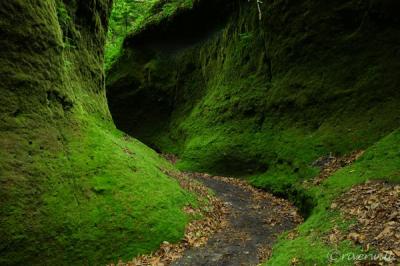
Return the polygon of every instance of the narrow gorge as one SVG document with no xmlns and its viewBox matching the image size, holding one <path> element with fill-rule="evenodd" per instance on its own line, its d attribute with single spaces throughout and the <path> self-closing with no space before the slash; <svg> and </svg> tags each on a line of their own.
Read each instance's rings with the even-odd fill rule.
<svg viewBox="0 0 400 266">
<path fill-rule="evenodd" d="M 5 265 L 215 265 L 361 265 L 397 265 L 400 261 L 400 4 L 397 0 L 340 0 L 325 2 L 310 0 L 93 0 L 13 0 L 0 2 L 0 264 Z"/>
</svg>

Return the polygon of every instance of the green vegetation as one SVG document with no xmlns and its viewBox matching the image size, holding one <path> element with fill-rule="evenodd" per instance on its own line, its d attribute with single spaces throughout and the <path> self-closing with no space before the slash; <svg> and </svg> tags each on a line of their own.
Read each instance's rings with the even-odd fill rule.
<svg viewBox="0 0 400 266">
<path fill-rule="evenodd" d="M 188 218 L 181 209 L 188 204 L 195 204 L 196 199 L 181 189 L 175 180 L 163 174 L 159 168 L 168 169 L 172 167 L 155 153 L 136 140 L 127 137 L 114 129 L 112 125 L 91 117 L 84 113 L 75 120 L 84 123 L 74 130 L 62 128 L 60 132 L 66 145 L 61 146 L 59 152 L 47 152 L 45 147 L 40 153 L 42 143 L 31 135 L 34 140 L 29 149 L 32 163 L 28 168 L 5 172 L 13 176 L 24 176 L 30 180 L 22 180 L 10 185 L 7 197 L 14 200 L 25 196 L 22 210 L 21 200 L 10 203 L 3 210 L 2 217 L 8 216 L 7 223 L 2 225 L 2 240 L 13 244 L 7 255 L 1 257 L 1 262 L 10 265 L 16 265 L 28 260 L 33 264 L 40 265 L 42 261 L 57 264 L 78 264 L 84 261 L 89 265 L 96 265 L 111 261 L 115 261 L 119 258 L 129 259 L 133 256 L 156 249 L 162 241 L 178 241 L 182 237 Z M 7 162 L 14 161 L 8 156 L 3 158 Z M 29 171 L 32 176 L 25 176 L 23 171 Z M 40 200 L 35 197 L 36 193 L 40 193 Z M 60 145 L 49 141 L 48 145 Z M 40 245 L 35 244 L 40 239 Z"/>
<path fill-rule="evenodd" d="M 300 265 L 327 265 L 329 262 L 327 255 L 333 252 L 340 252 L 337 254 L 344 254 L 352 252 L 356 254 L 362 254 L 361 249 L 347 241 L 343 242 L 337 247 L 329 246 L 323 240 L 335 226 L 342 231 L 346 232 L 349 223 L 344 220 L 337 211 L 329 210 L 332 201 L 353 186 L 371 180 L 383 180 L 396 183 L 400 183 L 400 130 L 397 130 L 392 133 L 375 144 L 368 149 L 363 156 L 352 165 L 342 169 L 329 178 L 320 186 L 312 187 L 310 190 L 317 202 L 316 208 L 313 211 L 312 215 L 299 228 L 299 236 L 293 240 L 289 240 L 282 237 L 276 246 L 272 257 L 266 265 L 288 265 L 293 258 L 298 258 Z M 332 265 L 348 265 L 349 261 L 341 260 Z"/>
<path fill-rule="evenodd" d="M 105 69 L 108 70 L 115 61 L 121 56 L 123 49 L 123 42 L 127 35 L 133 31 L 137 31 L 145 27 L 150 24 L 159 22 L 163 19 L 172 15 L 179 9 L 187 8 L 191 8 L 193 4 L 193 0 L 187 0 L 183 1 L 181 0 L 165 1 L 155 0 L 115 0 L 113 3 L 113 8 L 111 14 L 107 38 L 105 56 Z"/>
<path fill-rule="evenodd" d="M 109 69 L 109 68 L 120 55 L 122 50 L 122 45 L 125 38 L 128 34 L 136 25 L 140 25 L 143 21 L 143 18 L 148 14 L 148 10 L 159 0 L 135 1 L 137 0 L 116 0 L 113 2 L 113 6 L 110 18 L 108 31 L 107 38 L 105 56 L 105 69 Z"/>
<path fill-rule="evenodd" d="M 178 154 L 181 159 L 178 165 L 181 169 L 248 176 L 252 174 L 254 184 L 282 194 L 297 181 L 313 177 L 317 170 L 310 166 L 318 157 L 332 153 L 340 155 L 359 149 L 365 149 L 398 127 L 400 121 L 399 94 L 398 88 L 400 80 L 395 72 L 386 69 L 400 69 L 396 47 L 389 44 L 398 42 L 398 30 L 391 28 L 378 28 L 371 32 L 365 32 L 356 27 L 357 17 L 351 22 L 355 26 L 349 30 L 347 26 L 337 24 L 335 28 L 325 28 L 346 12 L 359 12 L 356 1 L 343 3 L 335 9 L 328 4 L 323 9 L 311 0 L 287 9 L 278 3 L 264 6 L 264 13 L 269 14 L 259 23 L 255 4 L 245 5 L 233 15 L 223 28 L 200 38 L 201 33 L 190 33 L 185 26 L 169 23 L 171 38 L 175 38 L 173 42 L 157 37 L 157 30 L 168 33 L 164 21 L 148 29 L 154 36 L 150 38 L 146 36 L 146 30 L 137 30 L 126 39 L 130 43 L 147 38 L 150 43 L 157 43 L 155 47 L 137 46 L 127 47 L 123 57 L 110 69 L 107 82 L 110 107 L 117 126 L 157 149 Z M 198 42 L 191 44 L 179 38 L 179 29 Z M 297 30 L 296 26 L 311 21 L 313 26 L 305 33 Z M 284 17 L 291 17 L 291 23 L 285 23 Z M 308 14 L 304 18 L 298 14 Z M 304 44 L 305 37 L 310 39 Z"/>
<path fill-rule="evenodd" d="M 332 200 L 354 185 L 370 179 L 380 179 L 399 182 L 400 157 L 398 128 L 400 123 L 399 86 L 400 55 L 395 44 L 400 41 L 399 29 L 395 24 L 395 16 L 385 5 L 377 6 L 359 5 L 358 1 L 321 2 L 306 0 L 293 5 L 281 0 L 261 7 L 264 15 L 259 22 L 256 5 L 242 3 L 225 24 L 215 20 L 214 30 L 192 32 L 180 24 L 174 24 L 175 15 L 148 28 L 135 31 L 125 39 L 131 45 L 126 47 L 123 55 L 108 72 L 107 89 L 111 112 L 118 127 L 156 149 L 177 154 L 181 158 L 177 167 L 187 170 L 246 177 L 254 185 L 290 199 L 297 205 L 308 219 L 300 228 L 300 236 L 293 241 L 282 238 L 269 265 L 287 265 L 292 258 L 297 258 L 305 265 L 326 265 L 328 252 L 333 248 L 323 243 L 322 235 L 337 225 L 345 231 L 349 223 L 342 223 L 339 214 L 326 210 Z M 360 149 L 368 151 L 355 165 L 343 169 L 318 187 L 304 187 L 302 182 L 313 177 L 319 172 L 312 164 L 319 157 L 331 154 L 342 155 Z M 342 242 L 338 249 L 343 252 L 359 249 L 348 242 Z M 186 24 L 202 29 L 195 21 L 186 18 Z M 134 45 L 139 40 L 157 46 Z M 173 42 L 157 36 L 166 33 Z M 193 9 L 192 18 L 197 14 Z"/>
<path fill-rule="evenodd" d="M 187 204 L 196 205 L 198 200 L 162 171 L 175 168 L 140 141 L 158 150 L 178 155 L 180 169 L 246 177 L 252 184 L 293 201 L 308 219 L 298 229 L 300 235 L 291 241 L 282 235 L 267 265 L 287 265 L 294 257 L 303 265 L 327 265 L 327 253 L 335 249 L 341 252 L 358 251 L 358 247 L 345 240 L 335 248 L 324 241 L 325 234 L 336 227 L 346 232 L 352 221 L 344 221 L 338 212 L 329 209 L 331 202 L 352 186 L 374 179 L 400 183 L 400 75 L 400 65 L 398 16 L 388 4 L 343 0 L 327 2 L 308 0 L 290 3 L 280 0 L 261 5 L 263 15 L 260 21 L 258 7 L 254 1 L 158 0 L 116 0 L 111 14 L 112 0 L 81 1 L 61 0 L 0 1 L 0 31 L 4 36 L 0 41 L 0 148 L 0 263 L 6 265 L 99 265 L 153 251 L 164 241 L 175 242 L 181 239 L 189 217 L 182 210 Z M 311 165 L 318 157 L 330 154 L 342 155 L 360 149 L 367 151 L 354 165 L 343 168 L 318 186 L 306 186 L 304 182 L 317 174 L 318 170 Z M 107 72 L 107 95 L 113 118 L 118 127 L 141 141 L 136 140 L 116 129 L 112 120 L 105 93 L 105 68 Z"/>
<path fill-rule="evenodd" d="M 0 109 L 1 113 L 0 148 L 0 228 L 1 250 L 0 263 L 4 265 L 103 265 L 119 258 L 130 259 L 134 256 L 156 249 L 163 241 L 177 241 L 182 238 L 185 226 L 189 219 L 182 209 L 188 204 L 196 205 L 197 198 L 182 190 L 176 181 L 163 173 L 162 169 L 173 169 L 171 165 L 149 148 L 115 129 L 107 107 L 104 89 L 103 56 L 107 18 L 110 8 L 110 1 L 105 0 L 97 1 L 95 7 L 88 1 L 38 1 L 3 1 L 0 5 L 0 26 L 6 36 L 0 40 L 2 49 L 0 60 L 2 75 L 0 82 Z"/>
</svg>

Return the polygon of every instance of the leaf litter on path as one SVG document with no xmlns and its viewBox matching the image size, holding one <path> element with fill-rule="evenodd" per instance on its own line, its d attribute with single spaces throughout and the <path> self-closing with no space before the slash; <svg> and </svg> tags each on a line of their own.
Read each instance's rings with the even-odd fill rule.
<svg viewBox="0 0 400 266">
<path fill-rule="evenodd" d="M 200 173 L 186 173 L 164 170 L 166 174 L 176 179 L 183 188 L 198 195 L 200 202 L 199 207 L 185 206 L 184 211 L 194 217 L 201 217 L 201 219 L 191 221 L 186 228 L 184 238 L 180 243 L 174 244 L 163 242 L 157 251 L 151 254 L 139 256 L 127 262 L 118 261 L 117 266 L 140 266 L 145 265 L 158 266 L 175 265 L 173 266 L 194 265 L 220 266 L 225 265 L 233 266 L 238 265 L 257 265 L 268 258 L 272 252 L 272 246 L 276 240 L 278 235 L 285 231 L 292 229 L 302 222 L 302 218 L 295 207 L 285 200 L 277 198 L 270 194 L 253 187 L 243 180 Z M 215 191 L 215 196 L 210 193 L 210 188 Z M 109 266 L 115 266 L 115 264 L 109 264 Z"/>
<path fill-rule="evenodd" d="M 188 177 L 185 173 L 160 169 L 166 174 L 176 179 L 182 188 L 195 194 L 198 196 L 199 204 L 198 208 L 189 205 L 184 207 L 183 211 L 192 217 L 201 217 L 201 219 L 193 219 L 186 227 L 184 237 L 181 242 L 174 244 L 164 241 L 156 252 L 146 255 L 142 255 L 132 259 L 131 261 L 125 262 L 121 260 L 116 264 L 111 263 L 109 266 L 142 266 L 146 265 L 157 266 L 162 266 L 169 265 L 174 261 L 182 257 L 184 251 L 189 248 L 202 246 L 206 243 L 209 237 L 217 231 L 221 230 L 227 226 L 227 222 L 226 218 L 229 211 L 228 206 L 211 194 L 208 188 L 201 183 Z"/>
</svg>

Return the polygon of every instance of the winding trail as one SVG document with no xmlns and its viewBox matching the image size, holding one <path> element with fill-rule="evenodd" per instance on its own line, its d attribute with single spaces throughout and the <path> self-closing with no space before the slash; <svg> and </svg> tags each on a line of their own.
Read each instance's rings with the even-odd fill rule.
<svg viewBox="0 0 400 266">
<path fill-rule="evenodd" d="M 164 266 L 168 265 L 177 266 L 246 266 L 259 265 L 270 257 L 273 245 L 276 241 L 279 234 L 294 228 L 303 221 L 296 208 L 286 200 L 274 196 L 264 191 L 254 188 L 245 181 L 235 178 L 213 176 L 203 173 L 186 173 L 162 170 L 168 175 L 176 179 L 184 189 L 196 194 L 203 200 L 204 206 L 196 209 L 190 208 L 184 210 L 189 213 L 195 213 L 200 210 L 204 218 L 198 220 L 194 220 L 188 224 L 184 237 L 180 243 L 171 244 L 165 241 L 155 253 L 141 255 L 126 263 L 120 261 L 117 266 L 142 266 L 146 265 L 157 266 Z M 288 237 L 295 235 L 295 231 L 289 233 Z M 213 190 L 215 195 L 209 194 L 209 189 Z M 115 264 L 109 264 L 109 266 L 115 266 Z"/>
<path fill-rule="evenodd" d="M 269 194 L 253 188 L 242 181 L 233 178 L 215 177 L 203 174 L 192 174 L 192 178 L 194 178 L 213 190 L 218 198 L 227 203 L 230 208 L 228 216 L 228 226 L 223 230 L 211 236 L 206 245 L 199 247 L 191 248 L 185 251 L 182 257 L 170 264 L 176 266 L 184 266 L 188 265 L 199 266 L 216 266 L 257 265 L 268 258 L 271 252 L 271 248 L 279 234 L 287 230 L 293 229 L 301 220 L 294 207 L 284 200 L 276 198 Z"/>
</svg>

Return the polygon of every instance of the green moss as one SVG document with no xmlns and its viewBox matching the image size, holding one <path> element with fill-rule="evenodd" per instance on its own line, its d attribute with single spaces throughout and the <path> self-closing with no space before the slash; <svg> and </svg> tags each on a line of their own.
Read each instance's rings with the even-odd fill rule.
<svg viewBox="0 0 400 266">
<path fill-rule="evenodd" d="M 7 205 L 2 216 L 8 218 L 2 222 L 2 240 L 9 244 L 10 250 L 4 249 L 3 263 L 18 264 L 28 260 L 34 265 L 42 262 L 71 264 L 82 263 L 93 265 L 122 258 L 129 259 L 133 256 L 156 249 L 162 241 L 177 241 L 182 237 L 188 218 L 182 211 L 183 206 L 195 202 L 195 197 L 181 190 L 176 181 L 161 173 L 159 168 L 172 168 L 155 153 L 136 140 L 125 137 L 111 126 L 106 126 L 104 122 L 96 120 L 88 120 L 82 117 L 78 121 L 84 122 L 85 126 L 80 126 L 78 131 L 62 130 L 63 140 L 66 144 L 55 158 L 53 154 L 43 151 L 32 156 L 32 167 L 24 170 L 29 172 L 31 178 L 43 176 L 45 180 L 27 183 L 23 180 L 17 181 L 6 177 L 17 177 L 11 168 L 4 177 L 3 182 L 13 182 L 3 194 L 4 198 L 15 199 L 28 196 L 32 202 L 25 202 L 21 210 L 22 199 Z M 37 151 L 41 147 L 35 141 L 31 149 Z M 35 197 L 36 192 L 40 194 L 40 199 Z M 23 234 L 21 230 L 32 229 Z M 19 173 L 22 177 L 27 175 Z"/>
<path fill-rule="evenodd" d="M 349 265 L 349 261 L 345 260 L 333 261 L 341 256 L 339 254 L 355 253 L 353 254 L 362 254 L 361 248 L 353 246 L 349 241 L 345 241 L 336 246 L 329 246 L 322 237 L 326 237 L 329 230 L 335 226 L 340 230 L 344 231 L 348 228 L 348 224 L 340 221 L 340 216 L 329 213 L 318 217 L 310 217 L 310 221 L 298 228 L 300 235 L 293 240 L 288 240 L 285 235 L 281 236 L 279 242 L 274 246 L 273 257 L 264 265 L 291 265 L 293 261 L 297 261 L 297 265 Z"/>
<path fill-rule="evenodd" d="M 382 180 L 395 183 L 400 183 L 400 131 L 396 130 L 369 148 L 362 157 L 353 164 L 340 170 L 326 180 L 321 186 L 314 187 L 309 190 L 317 201 L 317 204 L 310 217 L 299 228 L 299 236 L 293 240 L 289 240 L 282 237 L 274 249 L 273 255 L 266 265 L 288 265 L 293 258 L 297 258 L 305 265 L 315 264 L 319 265 L 329 263 L 328 256 L 334 252 L 338 254 L 344 254 L 348 253 L 363 254 L 359 246 L 351 244 L 346 241 L 342 243 L 337 247 L 328 245 L 324 240 L 327 236 L 329 231 L 336 227 L 345 233 L 352 221 L 347 221 L 337 212 L 329 209 L 332 201 L 353 186 L 371 180 Z M 346 260 L 339 260 L 332 265 L 346 265 L 350 262 Z M 302 187 L 301 183 L 296 186 Z"/>
<path fill-rule="evenodd" d="M 127 260 L 136 255 L 154 250 L 164 241 L 177 241 L 182 238 L 185 226 L 189 218 L 182 210 L 186 204 L 196 204 L 196 198 L 181 189 L 175 180 L 163 174 L 162 168 L 172 169 L 171 165 L 149 148 L 115 129 L 108 110 L 104 88 L 103 51 L 110 1 L 48 1 L 20 1 L 0 2 L 0 24 L 6 35 L 0 42 L 2 49 L 0 60 L 2 75 L 0 82 L 0 109 L 1 113 L 0 144 L 0 233 L 1 265 L 100 265 L 123 258 Z M 68 37 L 71 45 L 64 45 Z"/>
<path fill-rule="evenodd" d="M 130 133 L 146 143 L 161 150 L 178 154 L 181 160 L 178 166 L 186 170 L 209 171 L 214 173 L 244 175 L 260 173 L 253 181 L 260 186 L 269 187 L 276 182 L 274 190 L 284 190 L 276 180 L 276 176 L 288 176 L 284 184 L 314 176 L 317 171 L 310 166 L 318 157 L 331 153 L 340 155 L 358 149 L 365 149 L 397 127 L 400 116 L 398 85 L 400 81 L 394 70 L 400 68 L 395 46 L 389 44 L 398 41 L 398 30 L 393 28 L 388 29 L 371 20 L 369 30 L 338 23 L 347 12 L 357 14 L 346 23 L 355 23 L 366 6 L 360 8 L 355 0 L 332 9 L 330 4 L 320 5 L 312 1 L 303 1 L 297 5 L 290 5 L 286 10 L 281 0 L 272 5 L 263 5 L 264 20 L 259 21 L 257 7 L 253 4 L 241 4 L 222 28 L 220 24 L 215 25 L 215 31 L 205 36 L 192 36 L 195 41 L 191 44 L 177 35 L 173 46 L 169 41 L 157 36 L 157 28 L 160 32 L 168 32 L 168 25 L 173 25 L 174 16 L 169 16 L 169 24 L 163 22 L 155 23 L 148 31 L 155 34 L 153 38 L 146 36 L 146 26 L 129 37 L 124 55 L 108 73 L 108 96 L 113 115 L 118 127 Z M 129 40 L 139 40 L 143 38 L 158 45 L 136 45 Z M 311 22 L 311 26 L 305 33 L 297 28 Z M 283 20 L 289 16 L 294 18 L 289 22 Z M 187 34 L 188 28 L 177 28 Z M 382 39 L 370 37 L 378 34 Z M 151 111 L 142 106 L 151 106 Z M 335 25 L 331 29 L 325 25 Z"/>
<path fill-rule="evenodd" d="M 57 14 L 58 20 L 60 24 L 60 26 L 66 28 L 70 24 L 71 20 L 71 18 L 68 11 L 67 10 L 63 2 L 59 1 L 57 4 Z"/>
<path fill-rule="evenodd" d="M 270 265 L 287 265 L 292 258 L 298 257 L 304 265 L 326 265 L 328 252 L 336 248 L 325 244 L 321 236 L 337 224 L 346 230 L 348 224 L 341 225 L 339 214 L 327 210 L 331 201 L 353 185 L 375 178 L 398 182 L 399 156 L 397 151 L 399 142 L 397 130 L 400 122 L 399 87 L 400 54 L 396 45 L 399 41 L 399 30 L 395 23 L 396 17 L 383 7 L 372 6 L 356 1 L 322 2 L 307 0 L 289 4 L 284 0 L 262 5 L 263 17 L 259 22 L 257 8 L 253 3 L 235 2 L 236 6 L 226 23 L 216 22 L 213 29 L 196 35 L 188 29 L 174 23 L 175 15 L 168 16 L 168 20 L 151 23 L 128 36 L 123 56 L 110 69 L 107 81 L 107 90 L 112 115 L 119 128 L 160 150 L 177 154 L 181 158 L 177 166 L 181 169 L 247 177 L 252 184 L 293 201 L 308 219 L 300 228 L 300 237 L 293 241 L 282 239 L 275 250 Z M 309 188 L 302 185 L 304 180 L 314 177 L 319 172 L 311 164 L 318 158 L 327 154 L 342 155 L 358 149 L 368 149 L 367 153 L 353 166 L 342 169 L 319 187 Z M 338 247 L 341 252 L 360 251 L 349 243 L 343 243 Z M 163 39 L 165 31 L 174 42 Z M 186 18 L 187 25 L 195 25 L 195 21 Z M 149 41 L 136 46 L 135 40 Z M 182 40 L 183 35 L 192 40 Z"/>
</svg>

